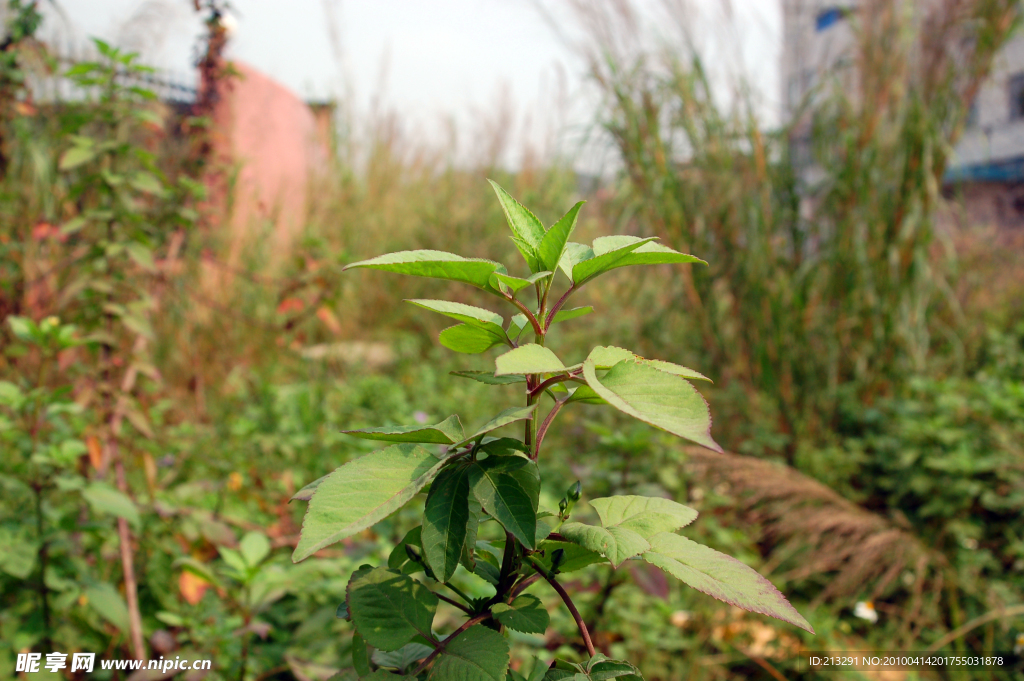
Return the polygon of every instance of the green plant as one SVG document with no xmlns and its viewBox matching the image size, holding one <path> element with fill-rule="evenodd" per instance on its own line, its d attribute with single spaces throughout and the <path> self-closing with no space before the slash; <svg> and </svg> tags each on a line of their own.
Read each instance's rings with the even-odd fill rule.
<svg viewBox="0 0 1024 681">
<path fill-rule="evenodd" d="M 583 202 L 579 202 L 549 229 L 498 185 L 492 182 L 513 234 L 512 239 L 530 269 L 529 277 L 514 276 L 498 262 L 426 249 L 394 253 L 348 265 L 471 284 L 517 309 L 509 321 L 489 310 L 446 300 L 412 300 L 408 302 L 459 321 L 439 334 L 440 344 L 459 353 L 478 354 L 500 345 L 509 349 L 495 359 L 495 371 L 457 371 L 455 375 L 493 385 L 525 388 L 525 405 L 508 407 L 467 437 L 457 414 L 435 424 L 344 431 L 352 436 L 394 444 L 349 462 L 300 490 L 293 498 L 309 502 L 293 561 L 302 561 L 323 548 L 366 529 L 399 509 L 428 486 L 421 525 L 410 531 L 390 555 L 387 566 L 364 565 L 352 574 L 340 613 L 356 627 L 351 676 L 385 678 L 389 670 L 415 677 L 504 680 L 509 665 L 509 647 L 500 633 L 504 628 L 527 633 L 544 633 L 550 621 L 546 609 L 527 589 L 540 580 L 550 583 L 574 618 L 588 656 L 579 662 L 556 660 L 549 669 L 535 663 L 530 679 L 642 677 L 636 666 L 598 654 L 586 625 L 558 576 L 605 560 L 615 569 L 628 560 L 643 560 L 695 588 L 737 606 L 784 620 L 812 632 L 810 625 L 769 582 L 743 563 L 674 533 L 697 518 L 697 511 L 664 498 L 621 496 L 590 500 L 600 519 L 598 526 L 568 520 L 581 496 L 580 481 L 570 486 L 556 513 L 539 509 L 541 477 L 538 465 L 545 437 L 560 410 L 571 404 L 609 405 L 638 419 L 716 451 L 708 405 L 689 381 L 708 379 L 692 369 L 609 346 L 596 346 L 582 362 L 567 365 L 546 345 L 554 325 L 593 312 L 592 307 L 565 308 L 569 299 L 591 280 L 621 266 L 704 262 L 653 242 L 653 238 L 614 236 L 597 238 L 590 247 L 569 241 Z M 447 637 L 433 632 L 434 614 L 441 600 L 463 612 L 467 619 Z M 469 596 L 452 581 L 459 566 L 494 589 L 481 596 Z M 522 423 L 523 439 L 493 436 L 499 428 Z M 559 270 L 571 283 L 556 300 L 551 293 Z M 537 414 L 545 397 L 554 402 L 542 421 Z M 537 298 L 530 307 L 519 296 L 532 288 Z M 426 582 L 411 578 L 423 572 Z"/>
</svg>

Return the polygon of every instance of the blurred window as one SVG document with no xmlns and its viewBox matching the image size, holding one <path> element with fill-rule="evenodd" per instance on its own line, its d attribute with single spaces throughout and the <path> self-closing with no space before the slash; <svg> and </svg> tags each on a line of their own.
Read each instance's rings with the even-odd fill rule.
<svg viewBox="0 0 1024 681">
<path fill-rule="evenodd" d="M 1009 105 L 1010 105 L 1009 118 L 1012 121 L 1024 119 L 1024 73 L 1019 73 L 1010 77 L 1008 83 Z"/>
</svg>

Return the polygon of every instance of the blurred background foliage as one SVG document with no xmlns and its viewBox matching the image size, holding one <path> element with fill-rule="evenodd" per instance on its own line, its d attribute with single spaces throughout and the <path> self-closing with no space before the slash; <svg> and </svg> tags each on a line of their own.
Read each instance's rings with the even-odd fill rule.
<svg viewBox="0 0 1024 681">
<path fill-rule="evenodd" d="M 725 457 L 679 445 L 651 429 L 587 407 L 564 415 L 564 428 L 552 436 L 542 505 L 553 509 L 567 484 L 581 478 L 585 497 L 632 493 L 667 496 L 700 509 L 699 539 L 754 566 L 785 592 L 819 632 L 815 637 L 691 592 L 644 567 L 596 568 L 572 584 L 599 650 L 635 662 L 650 679 L 818 678 L 800 663 L 800 651 L 910 650 L 1009 651 L 1024 644 L 1024 285 L 1019 258 L 998 254 L 982 232 L 942 230 L 935 217 L 948 207 L 939 190 L 948 152 L 993 55 L 1018 26 L 1016 2 L 965 0 L 944 7 L 958 20 L 915 26 L 885 2 L 858 31 L 857 56 L 865 74 L 853 93 L 824 85 L 804 103 L 815 173 L 810 181 L 796 163 L 793 129 L 761 130 L 742 95 L 722 106 L 684 29 L 663 49 L 646 48 L 632 7 L 624 2 L 575 4 L 594 83 L 604 96 L 597 116 L 622 161 L 616 180 L 584 191 L 565 160 L 544 159 L 511 174 L 489 162 L 462 168 L 441 151 L 403 138 L 386 116 L 338 139 L 332 168 L 317 179 L 303 236 L 287 254 L 270 253 L 256 226 L 239 265 L 233 265 L 203 178 L 226 171 L 204 156 L 209 119 L 176 115 L 116 74 L 143 68 L 113 46 L 100 45 L 101 60 L 72 71 L 88 97 L 74 101 L 33 102 L 24 70 L 60 68 L 33 37 L 40 22 L 33 3 L 11 2 L 0 76 L 0 345 L 0 668 L 12 669 L 18 651 L 94 651 L 105 657 L 176 655 L 214 659 L 213 679 L 317 679 L 350 665 L 351 628 L 334 616 L 350 571 L 362 562 L 379 563 L 417 520 L 415 506 L 298 566 L 289 563 L 304 509 L 286 501 L 299 487 L 373 446 L 340 434 L 341 428 L 437 421 L 455 412 L 471 423 L 504 406 L 486 386 L 447 375 L 452 369 L 487 369 L 488 358 L 453 357 L 433 342 L 440 325 L 394 300 L 442 296 L 482 305 L 472 290 L 339 269 L 348 262 L 395 250 L 472 245 L 473 255 L 514 263 L 514 250 L 484 179 L 493 177 L 550 223 L 580 196 L 588 199 L 576 240 L 614 233 L 653 234 L 711 265 L 606 277 L 583 294 L 593 306 L 628 298 L 630 307 L 567 327 L 557 352 L 581 357 L 596 340 L 694 366 L 717 381 L 707 393 Z M 582 655 L 572 622 L 552 601 L 553 627 L 546 637 L 514 634 L 514 658 Z M 962 672 L 957 678 L 1013 678 L 1017 670 Z M 951 55 L 946 44 L 974 46 Z"/>
</svg>

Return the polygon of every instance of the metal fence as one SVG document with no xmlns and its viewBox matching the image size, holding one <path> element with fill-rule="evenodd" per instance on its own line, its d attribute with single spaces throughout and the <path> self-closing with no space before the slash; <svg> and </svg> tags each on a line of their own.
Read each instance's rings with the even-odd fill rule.
<svg viewBox="0 0 1024 681">
<path fill-rule="evenodd" d="M 64 75 L 72 66 L 82 63 L 99 60 L 100 56 L 94 46 L 69 43 L 47 46 L 55 62 L 55 68 L 50 72 L 41 68 L 29 69 L 27 75 L 28 86 L 34 100 L 43 103 L 53 103 L 65 101 L 81 101 L 93 97 L 96 93 L 77 85 Z M 119 78 L 122 85 L 139 87 L 152 91 L 160 101 L 174 105 L 186 105 L 194 102 L 197 94 L 197 73 L 188 74 L 162 69 L 158 69 L 150 73 L 123 73 Z"/>
</svg>

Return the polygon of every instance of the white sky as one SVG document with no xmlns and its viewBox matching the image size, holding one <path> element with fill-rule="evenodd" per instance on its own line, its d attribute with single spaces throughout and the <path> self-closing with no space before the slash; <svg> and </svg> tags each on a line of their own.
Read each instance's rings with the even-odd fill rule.
<svg viewBox="0 0 1024 681">
<path fill-rule="evenodd" d="M 565 141 L 592 120 L 594 98 L 585 81 L 584 65 L 545 22 L 540 7 L 552 16 L 565 18 L 570 34 L 574 33 L 565 2 L 557 0 L 232 0 L 238 26 L 228 54 L 263 71 L 307 99 L 325 99 L 346 95 L 358 120 L 375 103 L 398 111 L 409 133 L 438 141 L 446 117 L 453 119 L 461 132 L 479 125 L 474 116 L 492 117 L 504 95 L 517 111 L 517 135 L 540 144 L 545 129 Z M 179 73 L 190 73 L 202 27 L 189 0 L 58 0 L 60 17 L 51 10 L 43 35 L 83 44 L 90 35 L 139 51 L 144 62 Z M 713 62 L 746 74 L 764 103 L 764 120 L 771 125 L 778 109 L 778 65 L 781 24 L 777 0 L 689 0 L 695 8 L 695 35 L 715 38 L 706 47 Z M 575 106 L 558 105 L 560 91 L 578 102 Z M 732 22 L 724 18 L 723 6 L 732 8 Z M 527 133 L 522 128 L 527 115 L 533 121 Z M 330 26 L 332 18 L 337 41 L 332 43 Z M 658 4 L 652 0 L 639 0 L 640 6 Z"/>
</svg>

